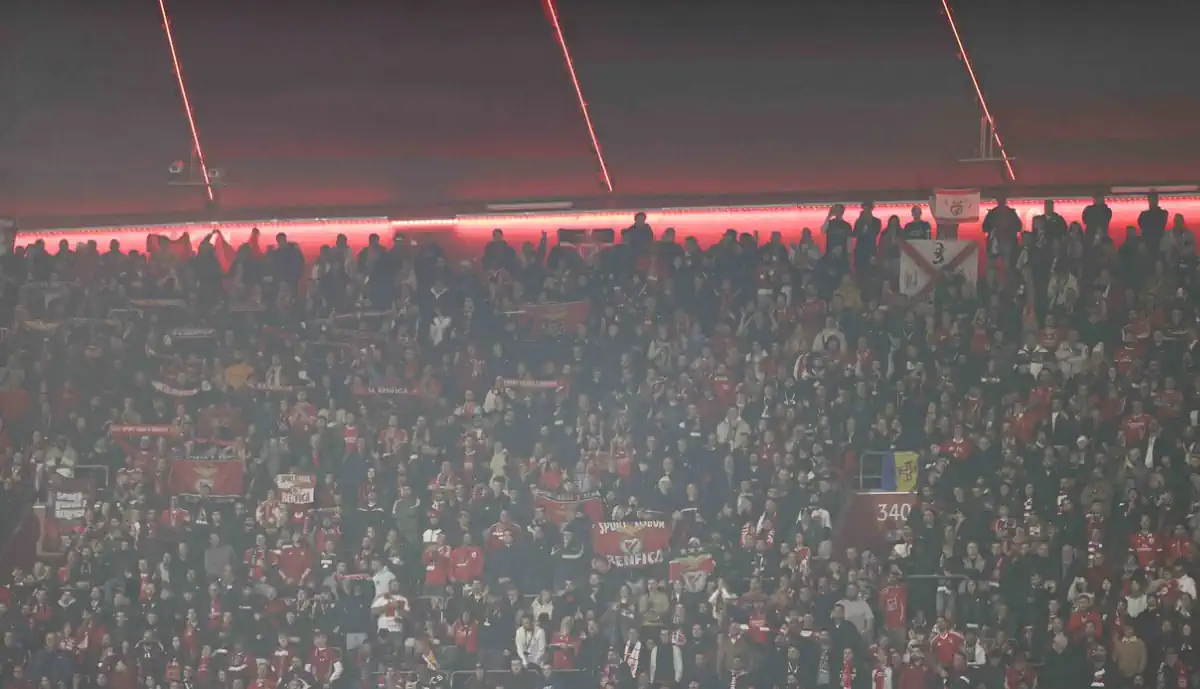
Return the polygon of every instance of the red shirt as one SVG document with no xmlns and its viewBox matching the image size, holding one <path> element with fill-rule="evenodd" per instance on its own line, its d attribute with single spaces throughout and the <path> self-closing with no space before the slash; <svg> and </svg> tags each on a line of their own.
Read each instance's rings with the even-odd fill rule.
<svg viewBox="0 0 1200 689">
<path fill-rule="evenodd" d="M 1006 668 L 1005 673 L 1005 689 L 1017 689 L 1022 682 L 1031 687 L 1034 686 L 1036 679 L 1036 673 L 1031 666 L 1027 665 L 1020 669 L 1013 666 Z"/>
<path fill-rule="evenodd" d="M 733 404 L 736 393 L 736 386 L 731 378 L 723 374 L 715 374 L 710 380 L 710 382 L 714 395 L 718 402 L 723 407 L 727 407 Z"/>
<path fill-rule="evenodd" d="M 340 653 L 337 649 L 327 647 L 323 648 L 313 648 L 309 654 L 308 665 L 312 673 L 320 683 L 329 683 L 335 663 L 340 661 Z"/>
<path fill-rule="evenodd" d="M 476 653 L 478 649 L 478 625 L 473 622 L 469 624 L 464 624 L 461 620 L 453 625 L 453 635 L 455 645 L 463 649 L 468 653 Z"/>
<path fill-rule="evenodd" d="M 519 529 L 515 524 L 509 523 L 507 524 L 498 522 L 489 528 L 487 532 L 486 546 L 488 551 L 493 551 L 504 547 L 505 540 L 509 540 L 515 542 L 519 536 Z"/>
<path fill-rule="evenodd" d="M 1136 445 L 1146 438 L 1151 418 L 1148 414 L 1143 413 L 1129 416 L 1125 421 L 1122 429 L 1124 433 L 1126 446 Z"/>
<path fill-rule="evenodd" d="M 931 648 L 939 663 L 944 667 L 951 667 L 955 656 L 963 647 L 965 643 L 964 638 L 961 634 L 952 630 L 950 630 L 944 633 L 935 635 L 931 643 Z"/>
<path fill-rule="evenodd" d="M 244 562 L 250 570 L 250 577 L 253 579 L 261 579 L 265 574 L 265 569 L 268 565 L 268 561 L 274 559 L 266 549 L 256 547 L 246 551 L 244 558 Z"/>
<path fill-rule="evenodd" d="M 573 669 L 575 660 L 581 647 L 581 642 L 577 639 L 567 634 L 558 633 L 553 638 L 551 642 L 553 649 L 553 667 L 556 669 Z"/>
<path fill-rule="evenodd" d="M 1048 415 L 1050 407 L 1050 401 L 1053 394 L 1053 388 L 1048 385 L 1039 385 L 1030 391 L 1028 399 L 1028 409 L 1036 413 L 1039 417 L 1043 418 Z"/>
<path fill-rule="evenodd" d="M 287 672 L 290 667 L 291 661 L 295 654 L 294 650 L 290 646 L 286 648 L 276 648 L 270 657 L 270 667 L 275 675 L 281 677 Z"/>
<path fill-rule="evenodd" d="M 1139 533 L 1131 537 L 1130 547 L 1134 552 L 1140 566 L 1144 568 L 1156 562 L 1161 558 L 1162 552 L 1162 545 L 1156 533 L 1151 532 L 1149 533 Z"/>
<path fill-rule="evenodd" d="M 940 450 L 943 454 L 947 454 L 958 460 L 965 460 L 969 458 L 971 454 L 971 445 L 965 438 L 957 439 L 952 438 L 946 441 L 941 445 Z"/>
<path fill-rule="evenodd" d="M 923 663 L 919 664 L 909 664 L 904 666 L 899 673 L 898 689 L 928 689 L 932 684 L 934 673 L 931 668 Z"/>
<path fill-rule="evenodd" d="M 450 581 L 451 563 L 450 559 L 451 548 L 447 545 L 428 547 L 423 556 L 423 562 L 425 566 L 425 584 L 433 586 L 443 586 Z"/>
<path fill-rule="evenodd" d="M 1014 434 L 1019 442 L 1026 445 L 1033 442 L 1035 435 L 1037 420 L 1036 414 L 1026 411 L 1018 415 L 1011 418 Z"/>
<path fill-rule="evenodd" d="M 1087 623 L 1092 622 L 1094 626 L 1094 638 L 1099 639 L 1102 637 L 1102 619 L 1099 613 L 1095 610 L 1090 610 L 1085 613 L 1077 610 L 1071 613 L 1067 626 L 1067 630 L 1071 637 L 1077 640 L 1083 637 Z"/>
<path fill-rule="evenodd" d="M 904 630 L 907 625 L 907 593 L 904 585 L 890 585 L 881 590 L 879 594 L 880 607 L 883 612 L 885 627 L 890 630 Z"/>
<path fill-rule="evenodd" d="M 1169 560 L 1173 562 L 1181 560 L 1186 560 L 1189 556 L 1191 549 L 1191 539 L 1187 536 L 1173 536 L 1167 539 L 1166 552 Z"/>
</svg>

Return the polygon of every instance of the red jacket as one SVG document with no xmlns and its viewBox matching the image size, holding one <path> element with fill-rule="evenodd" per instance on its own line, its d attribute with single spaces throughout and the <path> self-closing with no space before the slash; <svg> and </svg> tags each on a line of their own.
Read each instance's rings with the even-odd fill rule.
<svg viewBox="0 0 1200 689">
<path fill-rule="evenodd" d="M 484 558 L 482 549 L 477 546 L 471 545 L 454 548 L 451 554 L 451 580 L 460 583 L 467 583 L 482 577 Z"/>
</svg>

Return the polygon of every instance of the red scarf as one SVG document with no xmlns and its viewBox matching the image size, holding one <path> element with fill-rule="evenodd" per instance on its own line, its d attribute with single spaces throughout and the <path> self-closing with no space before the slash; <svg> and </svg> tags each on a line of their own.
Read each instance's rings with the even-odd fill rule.
<svg viewBox="0 0 1200 689">
<path fill-rule="evenodd" d="M 846 659 L 843 664 L 842 675 L 842 689 L 852 689 L 852 682 L 854 678 L 854 671 L 852 661 L 851 659 Z"/>
</svg>

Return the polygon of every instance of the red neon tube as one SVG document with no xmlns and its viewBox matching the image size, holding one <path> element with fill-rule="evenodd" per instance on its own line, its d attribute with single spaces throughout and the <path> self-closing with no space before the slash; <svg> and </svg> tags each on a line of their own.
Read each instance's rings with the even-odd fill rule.
<svg viewBox="0 0 1200 689">
<path fill-rule="evenodd" d="M 197 161 L 203 177 L 205 190 L 210 201 L 215 199 L 210 177 L 207 168 L 191 104 L 182 74 L 180 61 L 178 57 L 170 21 L 166 7 L 165 0 L 158 0 L 164 29 L 167 40 L 173 67 L 191 134 Z"/>
<path fill-rule="evenodd" d="M 1009 179 L 1015 181 L 1015 173 L 1010 159 L 1000 138 L 995 125 L 995 121 L 988 106 L 965 46 L 958 29 L 949 4 L 949 0 L 942 0 L 945 15 L 952 32 L 961 56 L 976 93 L 985 117 L 989 125 L 992 136 L 1002 157 Z"/>
<path fill-rule="evenodd" d="M 561 27 L 556 7 L 555 0 L 545 0 L 548 13 L 557 41 L 560 46 L 577 99 L 598 163 L 604 184 L 609 193 L 613 193 L 613 185 L 589 111 L 574 65 L 572 57 Z"/>
</svg>

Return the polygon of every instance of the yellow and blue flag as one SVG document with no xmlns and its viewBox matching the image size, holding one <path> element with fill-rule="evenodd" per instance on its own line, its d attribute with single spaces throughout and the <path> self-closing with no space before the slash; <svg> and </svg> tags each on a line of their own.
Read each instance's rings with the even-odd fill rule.
<svg viewBox="0 0 1200 689">
<path fill-rule="evenodd" d="M 884 455 L 882 471 L 882 489 L 886 491 L 903 492 L 915 492 L 917 485 L 919 453 L 909 451 L 889 452 Z"/>
</svg>

